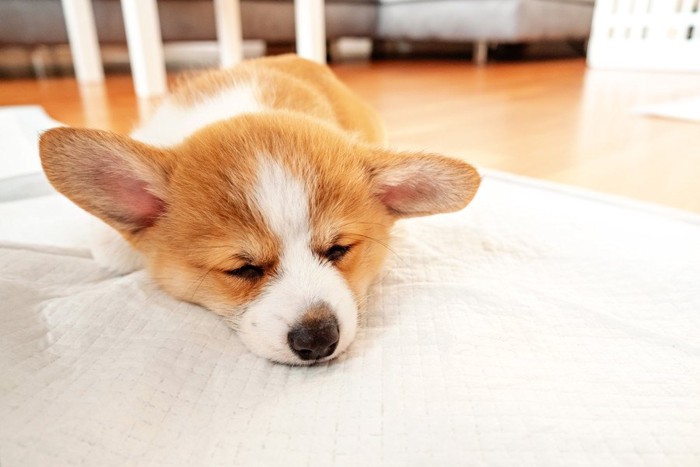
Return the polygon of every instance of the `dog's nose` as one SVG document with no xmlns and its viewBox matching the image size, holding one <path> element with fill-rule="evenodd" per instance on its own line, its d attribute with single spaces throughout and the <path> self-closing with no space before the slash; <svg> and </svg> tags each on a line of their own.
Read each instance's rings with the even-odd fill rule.
<svg viewBox="0 0 700 467">
<path fill-rule="evenodd" d="M 332 355 L 336 348 L 339 340 L 339 327 L 336 317 L 331 315 L 322 320 L 313 320 L 306 322 L 302 321 L 302 323 L 294 327 L 288 334 L 288 343 L 291 349 L 303 360 L 317 360 Z"/>
</svg>

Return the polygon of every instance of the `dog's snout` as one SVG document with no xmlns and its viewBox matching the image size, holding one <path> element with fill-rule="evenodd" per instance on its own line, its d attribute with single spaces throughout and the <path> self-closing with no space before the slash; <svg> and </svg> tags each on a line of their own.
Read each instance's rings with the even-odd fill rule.
<svg viewBox="0 0 700 467">
<path fill-rule="evenodd" d="M 321 317 L 317 311 L 313 311 L 304 316 L 306 317 L 288 333 L 288 343 L 293 352 L 303 360 L 315 360 L 330 356 L 336 349 L 339 339 L 339 326 L 336 318 L 332 313 L 324 312 Z"/>
</svg>

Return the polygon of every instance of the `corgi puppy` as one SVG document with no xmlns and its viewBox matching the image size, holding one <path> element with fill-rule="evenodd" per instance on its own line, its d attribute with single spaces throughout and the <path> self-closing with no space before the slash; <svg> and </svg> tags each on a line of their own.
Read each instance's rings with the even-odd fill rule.
<svg viewBox="0 0 700 467">
<path fill-rule="evenodd" d="M 397 219 L 461 210 L 472 200 L 481 180 L 476 170 L 465 162 L 433 154 L 399 152 L 383 148 L 384 132 L 378 115 L 341 83 L 327 67 L 290 55 L 247 61 L 231 69 L 205 72 L 182 81 L 148 121 L 129 136 L 89 129 L 55 128 L 41 135 L 40 150 L 44 171 L 55 189 L 110 226 L 92 246 L 95 258 L 122 272 L 144 265 L 160 287 L 177 298 L 204 306 L 225 319 L 251 351 L 273 361 L 300 366 L 330 360 L 345 351 L 354 338 L 364 298 L 385 257 L 391 229 Z"/>
</svg>

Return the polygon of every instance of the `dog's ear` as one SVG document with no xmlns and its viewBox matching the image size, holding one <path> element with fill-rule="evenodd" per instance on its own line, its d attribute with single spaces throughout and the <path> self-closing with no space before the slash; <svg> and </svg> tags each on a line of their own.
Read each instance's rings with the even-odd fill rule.
<svg viewBox="0 0 700 467">
<path fill-rule="evenodd" d="M 384 151 L 372 153 L 371 162 L 372 185 L 375 194 L 391 213 L 399 217 L 412 217 L 457 211 L 465 207 L 475 195 L 480 183 L 480 176 L 472 166 L 462 161 L 434 154 Z"/>
<path fill-rule="evenodd" d="M 104 131 L 84 129 L 56 128 L 43 133 L 40 140 L 40 151 L 43 168 L 49 180 L 56 189 L 84 209 L 102 219 L 120 231 L 131 233 L 136 233 L 154 224 L 165 211 L 167 203 L 168 167 L 169 154 L 165 151 L 144 144 L 127 137 Z"/>
</svg>

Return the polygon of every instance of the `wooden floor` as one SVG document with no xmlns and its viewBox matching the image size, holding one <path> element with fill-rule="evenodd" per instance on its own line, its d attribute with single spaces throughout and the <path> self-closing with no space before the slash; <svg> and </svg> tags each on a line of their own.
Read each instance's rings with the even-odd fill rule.
<svg viewBox="0 0 700 467">
<path fill-rule="evenodd" d="M 630 111 L 636 106 L 700 93 L 700 75 L 645 74 L 587 71 L 581 58 L 538 62 L 498 63 L 479 68 L 466 61 L 388 61 L 335 65 L 334 69 L 340 78 L 377 108 L 385 118 L 392 146 L 399 148 L 431 150 L 463 158 L 481 166 L 574 185 L 700 212 L 700 125 L 638 116 Z M 72 79 L 0 81 L 0 105 L 41 104 L 53 118 L 71 125 L 88 126 L 124 132 L 129 130 L 141 115 L 147 115 L 154 103 L 136 102 L 129 75 L 108 77 L 106 86 L 80 89 Z"/>
</svg>

